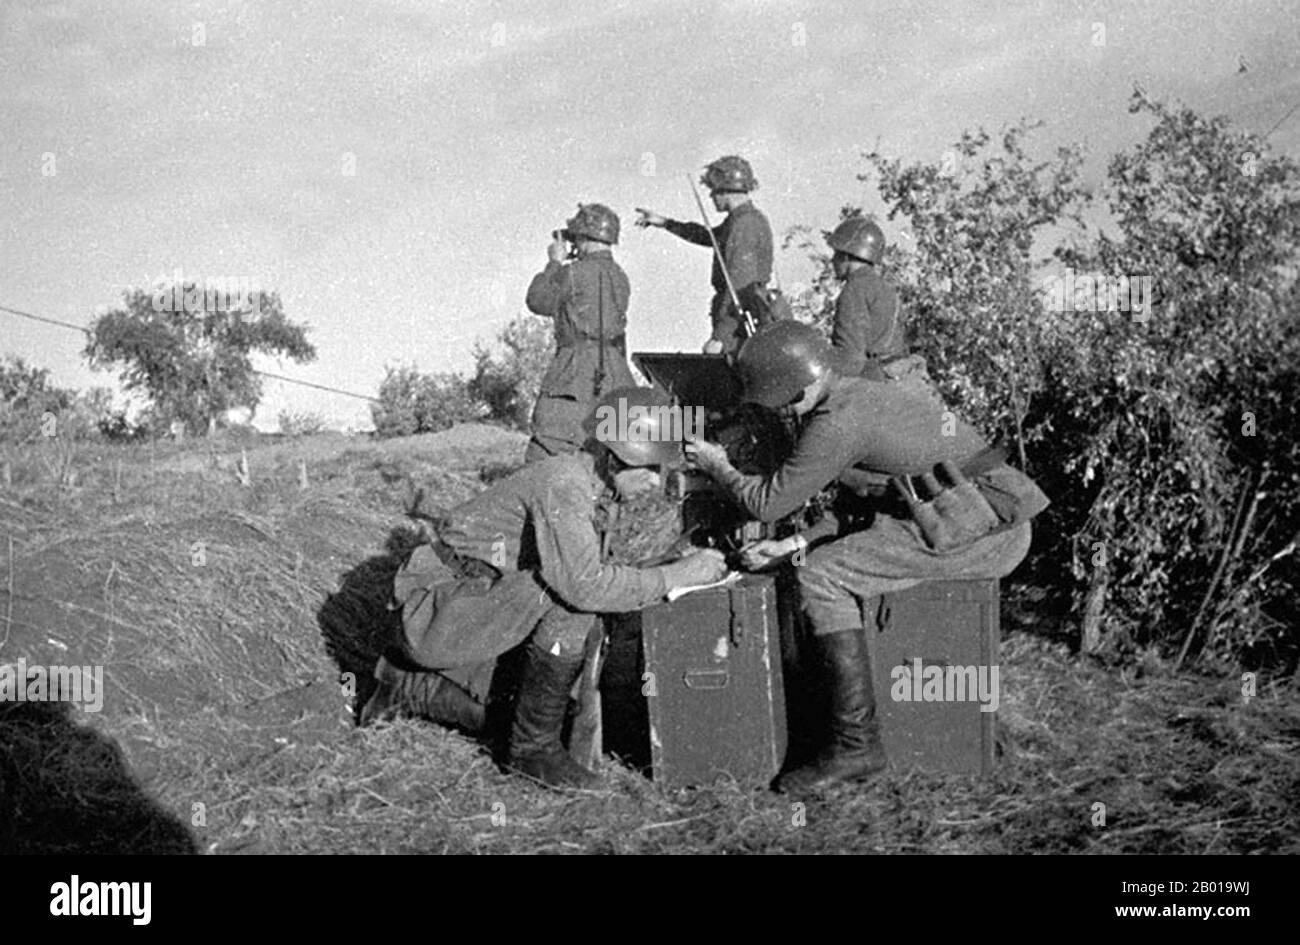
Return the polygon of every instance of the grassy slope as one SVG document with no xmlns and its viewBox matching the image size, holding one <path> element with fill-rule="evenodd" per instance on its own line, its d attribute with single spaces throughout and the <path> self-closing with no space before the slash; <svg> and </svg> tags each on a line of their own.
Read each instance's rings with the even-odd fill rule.
<svg viewBox="0 0 1300 945">
<path fill-rule="evenodd" d="M 427 724 L 408 721 L 363 732 L 355 729 L 321 633 L 362 614 L 378 622 L 385 581 L 407 540 L 401 510 L 413 480 L 450 505 L 480 488 L 483 474 L 520 456 L 520 437 L 471 426 L 443 434 L 377 444 L 331 436 L 248 448 L 251 487 L 236 482 L 237 445 L 99 449 L 59 455 L 50 443 L 11 457 L 11 487 L 0 495 L 0 598 L 12 574 L 14 595 L 0 607 L 0 661 L 105 664 L 109 685 L 103 713 L 67 716 L 38 706 L 0 708 L 0 847 L 23 849 L 195 849 L 219 852 L 1300 852 L 1300 701 L 1294 687 L 1261 682 L 1257 699 L 1242 701 L 1239 679 L 1166 675 L 1157 662 L 1126 672 L 1074 658 L 1042 632 L 1054 628 L 1022 598 L 1006 604 L 1001 726 L 1007 754 L 993 780 L 895 773 L 866 789 L 841 791 L 805 808 L 746 784 L 668 794 L 609 760 L 604 793 L 579 796 L 552 793 L 500 774 L 475 743 Z M 369 643 L 336 638 L 336 654 L 360 668 Z M 1105 804 L 1106 827 L 1092 825 L 1096 804 Z M 344 578 L 353 595 L 335 593 Z"/>
</svg>

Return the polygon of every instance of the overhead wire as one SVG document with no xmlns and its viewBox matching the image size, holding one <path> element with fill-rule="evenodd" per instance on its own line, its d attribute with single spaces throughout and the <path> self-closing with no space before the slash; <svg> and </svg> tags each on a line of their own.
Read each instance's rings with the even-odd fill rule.
<svg viewBox="0 0 1300 945">
<path fill-rule="evenodd" d="M 270 372 L 252 369 L 257 375 L 287 383 L 316 389 L 370 402 L 381 403 L 377 398 L 311 382 L 291 378 Z M 0 305 L 0 311 L 39 322 L 78 331 L 83 334 L 90 333 L 86 327 L 20 310 L 11 307 Z"/>
</svg>

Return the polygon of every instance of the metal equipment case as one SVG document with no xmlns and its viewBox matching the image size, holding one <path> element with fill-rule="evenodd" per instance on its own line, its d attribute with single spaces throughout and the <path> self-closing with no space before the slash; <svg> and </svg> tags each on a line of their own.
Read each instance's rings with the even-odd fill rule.
<svg viewBox="0 0 1300 945">
<path fill-rule="evenodd" d="M 732 586 L 695 592 L 674 602 L 648 608 L 640 615 L 644 661 L 643 686 L 649 721 L 650 758 L 655 781 L 673 788 L 708 783 L 720 777 L 766 782 L 776 775 L 786 755 L 786 721 L 775 578 L 751 574 Z"/>
<path fill-rule="evenodd" d="M 995 579 L 928 582 L 902 592 L 883 595 L 874 616 L 868 613 L 867 633 L 878 713 L 887 752 L 894 770 L 913 768 L 942 773 L 990 774 L 995 761 L 995 713 L 982 711 L 978 701 L 896 701 L 890 694 L 895 685 L 894 667 L 913 669 L 918 658 L 923 666 L 986 667 L 991 681 L 1001 681 L 991 671 L 999 661 L 999 582 Z"/>
</svg>

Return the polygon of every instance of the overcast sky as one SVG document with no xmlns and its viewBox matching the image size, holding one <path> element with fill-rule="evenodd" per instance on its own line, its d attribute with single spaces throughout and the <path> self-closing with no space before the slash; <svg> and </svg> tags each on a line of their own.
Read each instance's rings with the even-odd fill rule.
<svg viewBox="0 0 1300 945">
<path fill-rule="evenodd" d="M 187 277 L 244 278 L 279 290 L 290 318 L 310 324 L 320 359 L 307 367 L 259 360 L 264 369 L 373 395 L 387 365 L 412 361 L 424 371 L 466 370 L 475 339 L 490 340 L 520 309 L 528 280 L 544 263 L 548 235 L 582 201 L 605 201 L 621 215 L 625 233 L 616 253 L 632 282 L 629 340 L 631 350 L 697 350 L 707 335 L 709 254 L 659 231 L 632 228 L 635 205 L 689 220 L 696 211 L 684 176 L 725 152 L 747 155 L 761 183 L 756 199 L 780 233 L 798 222 L 828 228 L 846 202 L 882 209 L 870 187 L 856 180 L 863 149 L 936 162 L 964 128 L 1000 128 L 1022 116 L 1047 121 L 1034 147 L 1086 141 L 1095 182 L 1108 154 L 1141 138 L 1148 125 L 1125 110 L 1133 84 L 1262 133 L 1300 101 L 1300 3 L 1278 2 L 1003 3 L 659 2 L 434 3 L 428 2 L 77 2 L 38 4 L 0 2 L 0 304 L 84 325 L 125 289 L 182 270 Z M 0 314 L 0 350 L 50 368 L 58 383 L 81 388 L 113 382 L 82 363 L 80 335 Z M 281 408 L 320 412 L 339 425 L 369 426 L 366 404 L 267 380 L 258 424 L 272 426 Z M 1300 111 L 1269 138 L 1276 149 L 1295 155 L 1300 148 Z M 787 285 L 808 276 L 795 253 L 778 253 L 777 273 Z M 903 239 L 904 225 L 892 223 L 886 236 Z"/>
</svg>

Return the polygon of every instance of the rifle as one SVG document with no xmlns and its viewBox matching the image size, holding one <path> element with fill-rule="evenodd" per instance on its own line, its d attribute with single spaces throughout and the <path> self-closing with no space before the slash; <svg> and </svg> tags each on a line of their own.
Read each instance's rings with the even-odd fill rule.
<svg viewBox="0 0 1300 945">
<path fill-rule="evenodd" d="M 741 304 L 715 235 L 709 221 L 707 213 L 693 179 L 688 172 L 687 177 L 700 213 L 709 236 L 711 244 L 725 281 L 728 291 L 737 311 L 743 316 L 745 328 L 748 336 L 753 336 L 758 328 L 752 316 Z"/>
</svg>

